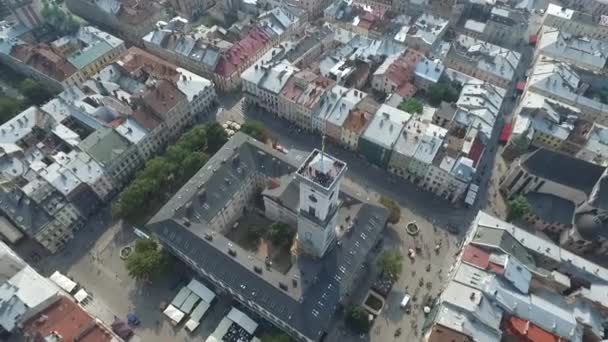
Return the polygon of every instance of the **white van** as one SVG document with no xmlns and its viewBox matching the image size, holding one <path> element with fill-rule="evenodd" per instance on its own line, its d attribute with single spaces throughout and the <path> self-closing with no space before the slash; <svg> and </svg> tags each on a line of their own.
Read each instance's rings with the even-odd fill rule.
<svg viewBox="0 0 608 342">
<path fill-rule="evenodd" d="M 411 296 L 409 294 L 405 294 L 405 295 L 400 304 L 401 309 L 402 308 L 406 308 L 409 303 Z"/>
</svg>

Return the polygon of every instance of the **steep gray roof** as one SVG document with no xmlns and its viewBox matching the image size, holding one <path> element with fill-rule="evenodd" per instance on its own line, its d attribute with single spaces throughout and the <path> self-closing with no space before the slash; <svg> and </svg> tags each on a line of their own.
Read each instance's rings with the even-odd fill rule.
<svg viewBox="0 0 608 342">
<path fill-rule="evenodd" d="M 582 191 L 589 195 L 594 186 L 601 176 L 605 168 L 598 165 L 557 152 L 545 149 L 540 149 L 531 153 L 522 161 L 522 165 L 533 175 Z"/>
<path fill-rule="evenodd" d="M 222 209 L 245 180 L 257 174 L 269 178 L 283 178 L 292 177 L 298 166 L 285 158 L 283 154 L 241 133 L 236 133 L 209 161 L 148 223 L 148 227 L 158 235 L 161 241 L 195 263 L 197 267 L 232 289 L 246 301 L 251 301 L 272 314 L 312 340 L 319 340 L 331 323 L 340 298 L 350 288 L 358 271 L 383 230 L 387 219 L 387 212 L 384 208 L 365 203 L 344 192 L 339 194 L 344 204 L 343 212 L 338 214 L 340 219 L 346 215 L 349 221 L 354 223 L 352 230 L 340 239 L 340 246 L 336 246 L 320 260 L 313 260 L 301 254 L 286 274 L 265 267 L 264 262 L 210 228 L 207 223 L 218 211 Z M 293 197 L 293 184 L 288 184 L 289 198 Z M 186 210 L 190 210 L 189 221 L 184 220 Z M 200 201 L 200 194 L 204 191 L 205 201 Z M 236 252 L 234 256 L 227 253 L 229 248 Z M 298 199 L 293 198 L 288 205 L 294 205 Z M 259 268 L 260 272 L 255 272 L 253 268 Z"/>
<path fill-rule="evenodd" d="M 547 222 L 554 222 L 566 225 L 572 224 L 572 219 L 574 212 L 575 206 L 573 202 L 556 196 L 555 195 L 535 192 L 530 192 L 525 195 L 526 199 L 530 205 L 532 210 L 538 217 Z"/>
</svg>

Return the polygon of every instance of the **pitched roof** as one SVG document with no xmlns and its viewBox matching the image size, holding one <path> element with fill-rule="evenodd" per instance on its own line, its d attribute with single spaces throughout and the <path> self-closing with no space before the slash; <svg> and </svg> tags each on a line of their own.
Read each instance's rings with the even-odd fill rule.
<svg viewBox="0 0 608 342">
<path fill-rule="evenodd" d="M 540 149 L 527 155 L 522 161 L 522 166 L 528 170 L 528 172 L 534 175 L 581 191 L 589 195 L 592 189 L 603 173 L 604 168 L 595 164 L 560 153 L 546 149 Z"/>
</svg>

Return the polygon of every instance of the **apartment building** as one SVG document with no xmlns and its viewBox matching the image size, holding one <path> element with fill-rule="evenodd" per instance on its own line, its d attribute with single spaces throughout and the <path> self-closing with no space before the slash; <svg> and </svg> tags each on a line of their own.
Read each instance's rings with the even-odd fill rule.
<svg viewBox="0 0 608 342">
<path fill-rule="evenodd" d="M 1 211 L 17 230 L 35 239 L 51 252 L 57 252 L 81 228 L 92 213 L 124 186 L 143 165 L 170 141 L 175 140 L 185 128 L 193 124 L 195 116 L 207 113 L 215 101 L 215 91 L 210 81 L 161 60 L 137 48 L 132 48 L 117 61 L 105 67 L 92 79 L 84 81 L 79 87 L 69 87 L 58 96 L 39 108 L 32 107 L 0 126 L 0 140 L 9 148 L 0 161 L 0 171 L 5 181 Z"/>
<path fill-rule="evenodd" d="M 66 3 L 67 7 L 71 12 L 92 23 L 117 35 L 132 44 L 139 45 L 142 37 L 153 29 L 155 24 L 160 20 L 165 19 L 165 14 L 161 3 L 156 1 L 151 1 L 144 4 L 136 0 L 68 0 Z"/>
<path fill-rule="evenodd" d="M 529 20 L 527 11 L 516 9 L 504 6 L 494 6 L 488 11 L 483 12 L 488 14 L 479 19 L 479 15 L 472 16 L 476 19 L 467 19 L 460 30 L 468 36 L 497 45 L 513 49 L 517 48 L 522 41 L 528 39 L 527 34 L 526 26 L 520 24 Z M 465 14 L 466 15 L 472 12 L 479 14 L 479 10 L 475 7 L 470 7 Z"/>
<path fill-rule="evenodd" d="M 602 320 L 607 303 L 603 298 L 608 270 L 534 234 L 480 211 L 472 224 L 472 228 L 466 237 L 456 263 L 448 275 L 448 282 L 429 316 L 429 320 L 424 330 L 424 340 L 436 342 L 448 339 L 456 341 L 502 341 L 506 340 L 573 341 L 601 340 L 605 335 Z"/>
<path fill-rule="evenodd" d="M 443 75 L 445 68 L 439 60 L 434 61 L 427 58 L 421 53 L 415 50 L 407 50 L 404 54 L 388 56 L 384 62 L 377 68 L 372 77 L 372 88 L 386 94 L 396 93 L 405 98 L 409 98 L 418 90 L 427 90 L 433 85 L 439 82 Z"/>
<path fill-rule="evenodd" d="M 370 162 L 381 167 L 386 167 L 389 163 L 394 146 L 398 139 L 404 127 L 412 119 L 412 114 L 406 112 L 396 108 L 382 104 L 361 136 L 358 143 L 359 151 Z"/>
<path fill-rule="evenodd" d="M 279 100 L 279 116 L 287 119 L 302 128 L 311 131 L 313 130 L 313 116 L 317 116 L 321 109 L 323 96 L 334 87 L 335 81 L 312 72 L 308 70 L 304 70 L 294 74 L 288 81 L 281 92 Z"/>
<path fill-rule="evenodd" d="M 578 36 L 585 36 L 594 39 L 605 41 L 608 37 L 608 21 L 604 15 L 599 16 L 594 12 L 582 12 L 571 8 L 563 7 L 550 2 L 545 12 L 543 20 L 543 25 L 559 28 L 561 31 Z"/>
<path fill-rule="evenodd" d="M 544 96 L 552 100 L 580 109 L 580 118 L 592 122 L 596 122 L 603 125 L 608 124 L 606 113 L 608 113 L 608 105 L 602 102 L 602 98 L 597 95 L 605 88 L 606 81 L 608 80 L 604 75 L 580 68 L 548 57 L 541 54 L 537 59 L 532 71 L 528 78 L 526 91 L 536 93 Z"/>
<path fill-rule="evenodd" d="M 313 131 L 325 135 L 330 139 L 338 143 L 342 142 L 343 126 L 349 114 L 368 94 L 353 88 L 347 88 L 337 85 L 327 92 L 321 100 L 322 104 L 319 111 L 312 116 L 312 127 Z"/>
<path fill-rule="evenodd" d="M 285 58 L 285 54 L 289 48 L 286 43 L 284 48 L 284 46 L 273 48 L 260 58 L 260 60 L 243 72 L 241 76 L 242 82 L 242 89 L 249 103 L 257 105 L 274 114 L 278 114 L 279 110 L 279 100 L 280 94 L 292 75 L 300 70 L 291 65 Z"/>
<path fill-rule="evenodd" d="M 407 33 L 405 41 L 407 46 L 424 54 L 430 52 L 438 46 L 448 27 L 448 21 L 439 17 L 434 16 L 425 12 L 416 20 Z"/>
<path fill-rule="evenodd" d="M 444 60 L 446 67 L 453 69 L 475 78 L 485 81 L 502 88 L 507 88 L 514 78 L 519 67 L 520 63 L 521 54 L 517 52 L 468 36 L 461 34 L 460 33 L 452 44 L 450 49 Z"/>
<path fill-rule="evenodd" d="M 606 65 L 608 58 L 608 42 L 589 38 L 585 36 L 580 36 L 565 32 L 560 28 L 547 26 L 543 26 L 540 31 L 540 35 L 535 52 L 536 56 L 543 55 L 555 60 L 567 63 L 594 72 L 601 72 Z"/>
<path fill-rule="evenodd" d="M 296 14 L 291 12 L 289 8 L 285 6 L 275 8 L 262 14 L 258 17 L 257 22 L 248 32 L 236 41 L 227 41 L 226 32 L 220 28 L 192 27 L 187 20 L 179 17 L 174 18 L 168 22 L 159 22 L 156 29 L 148 32 L 143 38 L 144 46 L 155 54 L 191 71 L 213 80 L 219 91 L 232 91 L 241 86 L 241 74 L 264 55 L 272 48 L 288 38 L 295 32 L 302 28 L 304 24 Z"/>
<path fill-rule="evenodd" d="M 107 33 L 90 26 L 83 26 L 73 35 L 65 36 L 53 41 L 48 42 L 35 40 L 26 32 L 12 26 L 2 26 L 0 31 L 6 31 L 0 34 L 10 39 L 3 41 L 0 51 L 0 60 L 16 71 L 28 76 L 45 82 L 50 86 L 58 90 L 70 86 L 77 86 L 112 62 L 126 50 L 125 45 L 123 41 Z"/>
</svg>

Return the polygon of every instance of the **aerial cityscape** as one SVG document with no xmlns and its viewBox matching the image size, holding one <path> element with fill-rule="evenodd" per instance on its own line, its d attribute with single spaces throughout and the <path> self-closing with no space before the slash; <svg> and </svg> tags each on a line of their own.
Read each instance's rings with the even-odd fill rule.
<svg viewBox="0 0 608 342">
<path fill-rule="evenodd" d="M 608 342 L 608 0 L 0 0 L 0 340 L 12 342 L 530 342 Z"/>
</svg>

